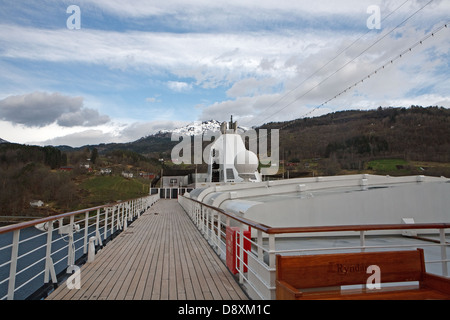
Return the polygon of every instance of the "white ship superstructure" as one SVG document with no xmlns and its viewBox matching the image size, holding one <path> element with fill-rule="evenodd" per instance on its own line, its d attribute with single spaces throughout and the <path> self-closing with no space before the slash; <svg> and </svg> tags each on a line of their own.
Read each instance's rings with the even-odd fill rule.
<svg viewBox="0 0 450 320">
<path fill-rule="evenodd" d="M 260 223 L 274 227 L 297 226 L 307 226 L 414 223 L 439 222 L 449 222 L 450 194 L 450 181 L 444 177 L 434 177 L 418 176 L 398 177 L 382 176 L 362 174 L 328 177 L 302 178 L 254 183 L 214 186 L 196 189 L 186 196 L 201 202 Z"/>
<path fill-rule="evenodd" d="M 246 149 L 242 137 L 237 132 L 237 122 L 233 122 L 232 117 L 228 127 L 225 121 L 221 126 L 221 135 L 215 140 L 211 146 L 209 155 L 207 181 L 212 183 L 223 182 L 227 183 L 240 182 L 261 182 L 261 176 L 258 171 L 259 164 L 257 155 Z"/>
</svg>

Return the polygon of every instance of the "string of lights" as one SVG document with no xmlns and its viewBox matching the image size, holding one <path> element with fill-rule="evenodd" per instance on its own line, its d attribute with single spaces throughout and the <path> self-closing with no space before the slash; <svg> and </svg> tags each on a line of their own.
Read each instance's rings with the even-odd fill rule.
<svg viewBox="0 0 450 320">
<path fill-rule="evenodd" d="M 331 63 L 352 47 L 359 41 L 364 37 L 371 32 L 370 28 L 366 33 L 362 35 L 352 42 L 352 43 L 342 50 L 335 56 L 321 67 L 315 71 L 307 77 L 292 89 L 268 106 L 262 111 L 260 115 L 256 116 L 256 119 L 265 112 L 269 109 L 273 107 L 287 97 L 292 93 L 298 89 L 307 81 L 316 75 Z M 396 12 L 403 7 L 406 3 L 411 0 L 407 0 L 404 2 L 394 10 L 384 17 L 380 22 L 383 23 L 387 20 Z M 383 39 L 379 39 L 379 40 L 364 51 L 357 56 L 359 57 L 365 52 L 372 47 L 378 42 Z M 434 0 L 431 1 L 421 8 L 422 9 Z M 266 121 L 269 117 L 267 117 L 261 121 Z M 300 98 L 310 92 L 304 93 Z M 331 75 L 333 75 L 339 71 L 340 69 L 335 72 Z M 356 56 L 352 61 L 357 58 Z M 345 67 L 344 65 L 341 69 Z M 328 79 L 327 77 L 324 81 Z M 254 121 L 254 119 L 251 120 Z"/>
<path fill-rule="evenodd" d="M 296 98 L 265 118 L 259 123 L 263 124 L 267 120 L 271 118 L 277 114 L 305 96 L 320 86 L 328 80 L 353 62 L 358 58 L 368 51 L 378 43 L 399 28 L 416 15 L 423 10 L 435 0 L 430 0 L 425 4 L 417 10 L 410 15 L 396 26 L 388 32 L 380 37 L 374 42 L 355 57 L 336 70 L 317 84 Z M 298 118 L 302 118 L 307 116 L 318 108 L 315 108 Z M 293 91 L 293 89 L 277 101 L 279 102 Z M 397 10 L 406 3 L 406 2 L 400 6 L 395 10 Z M 312 74 L 308 79 L 313 76 Z"/>
<path fill-rule="evenodd" d="M 315 111 L 341 96 L 354 88 L 386 68 L 388 66 L 394 64 L 398 60 L 402 58 L 406 55 L 411 52 L 417 47 L 421 45 L 426 41 L 431 38 L 444 29 L 448 28 L 450 21 L 437 28 L 415 43 L 394 57 L 390 59 L 381 66 L 375 70 L 358 81 L 347 87 L 329 99 L 304 114 L 301 118 L 306 117 Z M 282 130 L 286 128 L 298 120 L 292 120 L 287 123 L 278 129 Z"/>
</svg>

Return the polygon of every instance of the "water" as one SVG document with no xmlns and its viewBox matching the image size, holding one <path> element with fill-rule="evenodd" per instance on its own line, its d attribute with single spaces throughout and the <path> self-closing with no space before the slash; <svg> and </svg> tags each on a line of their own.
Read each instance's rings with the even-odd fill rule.
<svg viewBox="0 0 450 320">
<path fill-rule="evenodd" d="M 30 279 L 39 274 L 36 278 L 16 291 L 14 295 L 14 300 L 23 300 L 28 298 L 40 288 L 44 285 L 44 278 L 47 232 L 40 231 L 34 227 L 29 227 L 20 231 L 20 243 L 18 253 L 19 258 L 17 263 L 16 288 L 21 286 Z M 52 236 L 52 257 L 56 275 L 65 274 L 68 266 L 68 244 L 69 240 L 68 235 L 60 235 L 57 230 L 54 230 Z M 75 262 L 84 256 L 83 249 L 84 228 L 74 234 L 75 256 Z M 5 234 L 0 234 L 0 249 L 12 243 L 13 232 Z M 11 260 L 11 247 L 0 250 L 0 265 Z M 10 270 L 10 263 L 0 267 L 0 282 L 9 278 Z M 6 297 L 8 290 L 9 281 L 0 284 L 0 298 Z M 95 234 L 95 226 L 88 227 L 88 239 Z M 110 237 L 110 230 L 107 230 L 107 236 Z M 24 257 L 20 256 L 28 252 Z M 104 239 L 103 234 L 100 238 Z"/>
</svg>

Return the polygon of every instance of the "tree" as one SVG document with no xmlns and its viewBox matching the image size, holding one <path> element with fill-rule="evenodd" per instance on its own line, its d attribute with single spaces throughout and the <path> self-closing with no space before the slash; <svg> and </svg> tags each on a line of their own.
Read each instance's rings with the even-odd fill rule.
<svg viewBox="0 0 450 320">
<path fill-rule="evenodd" d="M 61 157 L 61 152 L 59 149 L 49 146 L 47 146 L 42 148 L 42 150 L 44 153 L 45 160 L 45 164 L 49 166 L 53 169 L 57 168 L 61 166 L 61 161 L 62 155 Z"/>
<path fill-rule="evenodd" d="M 97 148 L 93 148 L 92 152 L 91 153 L 90 159 L 91 159 L 92 164 L 95 164 L 98 157 L 98 152 Z"/>
</svg>

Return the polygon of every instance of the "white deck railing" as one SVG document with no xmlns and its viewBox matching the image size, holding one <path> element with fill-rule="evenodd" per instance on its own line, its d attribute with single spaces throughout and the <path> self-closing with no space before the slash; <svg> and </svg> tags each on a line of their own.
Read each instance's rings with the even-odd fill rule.
<svg viewBox="0 0 450 320">
<path fill-rule="evenodd" d="M 120 230 L 125 230 L 130 221 L 138 217 L 149 207 L 159 199 L 159 195 L 152 195 L 144 197 L 76 211 L 12 225 L 0 228 L 0 300 L 24 299 L 51 280 L 53 284 L 57 284 L 57 275 L 65 270 L 72 271 L 76 261 L 88 253 L 89 240 L 94 241 L 96 246 L 102 246 L 103 242 Z M 39 230 L 34 226 L 40 226 Z"/>
<path fill-rule="evenodd" d="M 246 288 L 249 295 L 252 299 L 275 299 L 276 254 L 299 254 L 324 253 L 331 251 L 339 251 L 343 252 L 399 249 L 416 248 L 425 248 L 425 264 L 440 264 L 441 268 L 436 273 L 448 277 L 450 261 L 447 257 L 450 247 L 446 239 L 445 229 L 450 229 L 450 224 L 438 223 L 408 225 L 404 224 L 313 227 L 300 227 L 272 228 L 226 212 L 222 210 L 180 195 L 177 199 L 199 230 L 209 242 L 219 256 L 225 261 L 230 244 L 226 242 L 226 228 L 233 226 L 239 228 L 233 240 L 236 245 L 236 255 L 234 268 L 238 271 L 239 282 Z M 402 231 L 421 230 L 434 231 L 435 239 L 407 238 L 400 236 L 379 236 L 384 240 L 389 239 L 387 243 L 380 245 L 379 241 L 374 241 L 372 234 L 379 231 L 384 232 L 393 230 Z M 336 244 L 337 237 L 318 237 L 328 232 L 348 234 L 349 231 L 354 232 L 356 237 L 346 237 L 345 246 Z M 301 233 L 310 235 L 314 234 L 313 240 L 302 238 L 290 239 L 288 244 L 287 239 L 290 234 L 296 237 Z M 252 228 L 251 237 L 245 237 L 244 232 Z M 246 251 L 244 242 L 250 243 L 250 249 Z M 313 246 L 309 245 L 313 242 Z"/>
</svg>

